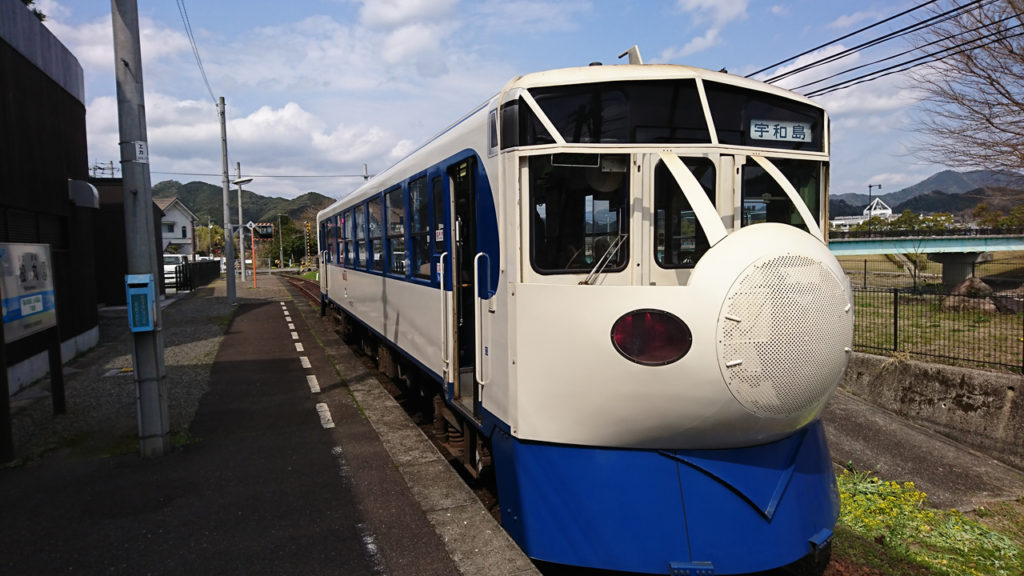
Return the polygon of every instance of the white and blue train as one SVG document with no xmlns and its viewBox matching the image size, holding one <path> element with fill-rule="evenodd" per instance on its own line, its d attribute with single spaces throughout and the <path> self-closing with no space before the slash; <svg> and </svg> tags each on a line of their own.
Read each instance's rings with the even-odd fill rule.
<svg viewBox="0 0 1024 576">
<path fill-rule="evenodd" d="M 846 368 L 853 334 L 853 299 L 846 276 L 826 245 L 830 118 L 820 106 L 792 92 L 734 76 L 685 66 L 636 64 L 550 70 L 516 77 L 492 98 L 410 155 L 318 215 L 323 303 L 404 366 L 416 368 L 442 400 L 439 407 L 471 439 L 464 458 L 471 469 L 493 464 L 503 526 L 530 557 L 549 563 L 649 574 L 741 574 L 773 569 L 827 554 L 840 504 L 820 415 Z"/>
</svg>

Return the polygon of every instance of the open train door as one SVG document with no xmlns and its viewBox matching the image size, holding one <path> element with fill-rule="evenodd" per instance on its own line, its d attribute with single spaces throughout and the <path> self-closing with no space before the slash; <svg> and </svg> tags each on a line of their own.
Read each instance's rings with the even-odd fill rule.
<svg viewBox="0 0 1024 576">
<path fill-rule="evenodd" d="M 474 262 L 477 251 L 475 209 L 476 205 L 475 158 L 469 158 L 456 163 L 447 168 L 451 194 L 451 220 L 449 229 L 452 230 L 451 263 L 452 304 L 448 330 L 451 340 L 450 374 L 452 379 L 452 400 L 475 418 L 479 418 L 479 383 L 476 379 L 475 302 L 476 287 L 475 283 Z"/>
</svg>

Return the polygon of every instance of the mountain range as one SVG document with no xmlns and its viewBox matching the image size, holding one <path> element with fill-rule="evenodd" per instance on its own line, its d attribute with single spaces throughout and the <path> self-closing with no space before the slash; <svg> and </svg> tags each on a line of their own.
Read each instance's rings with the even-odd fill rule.
<svg viewBox="0 0 1024 576">
<path fill-rule="evenodd" d="M 984 202 L 995 209 L 1007 212 L 1013 207 L 1024 204 L 1024 175 L 1006 171 L 979 170 L 963 172 L 947 170 L 935 174 L 921 182 L 894 192 L 885 194 L 875 193 L 871 198 L 879 198 L 897 214 L 907 210 L 918 213 L 928 213 L 945 212 L 953 214 L 969 214 L 979 204 Z M 829 202 L 829 217 L 861 215 L 869 202 L 869 194 L 852 193 L 832 196 Z"/>
<path fill-rule="evenodd" d="M 315 223 L 316 213 L 334 202 L 334 199 L 315 192 L 309 192 L 293 199 L 263 196 L 243 188 L 242 193 L 242 222 L 276 222 L 280 213 L 295 222 L 309 221 Z M 176 197 L 196 215 L 200 224 L 209 222 L 223 227 L 223 189 L 208 183 L 195 181 L 184 184 L 170 179 L 153 185 L 152 192 L 154 198 L 167 198 Z M 232 187 L 229 194 L 229 208 L 233 221 L 237 215 L 237 187 Z"/>
</svg>

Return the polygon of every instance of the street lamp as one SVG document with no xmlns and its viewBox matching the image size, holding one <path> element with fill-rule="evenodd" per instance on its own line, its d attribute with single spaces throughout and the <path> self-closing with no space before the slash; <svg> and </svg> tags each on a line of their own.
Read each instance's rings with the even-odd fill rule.
<svg viewBox="0 0 1024 576">
<path fill-rule="evenodd" d="M 245 281 L 245 269 L 244 246 L 244 222 L 242 218 L 242 185 L 250 183 L 253 178 L 239 178 L 231 182 L 238 186 L 238 207 L 239 251 L 240 256 L 239 258 L 242 283 Z"/>
<path fill-rule="evenodd" d="M 873 202 L 872 197 L 872 189 L 875 188 L 881 189 L 883 185 L 879 184 L 868 184 L 869 194 L 869 203 L 867 208 L 868 212 L 868 235 L 871 236 L 871 220 L 874 211 L 872 207 Z"/>
</svg>

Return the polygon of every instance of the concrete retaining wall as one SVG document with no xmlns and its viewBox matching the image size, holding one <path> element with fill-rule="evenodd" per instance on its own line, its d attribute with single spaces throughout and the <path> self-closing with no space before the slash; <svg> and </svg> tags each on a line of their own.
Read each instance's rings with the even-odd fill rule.
<svg viewBox="0 0 1024 576">
<path fill-rule="evenodd" d="M 1005 374 L 856 353 L 852 357 L 840 387 L 872 403 L 896 413 L 912 422 L 934 431 L 1016 468 L 1024 470 L 1024 376 Z"/>
</svg>

